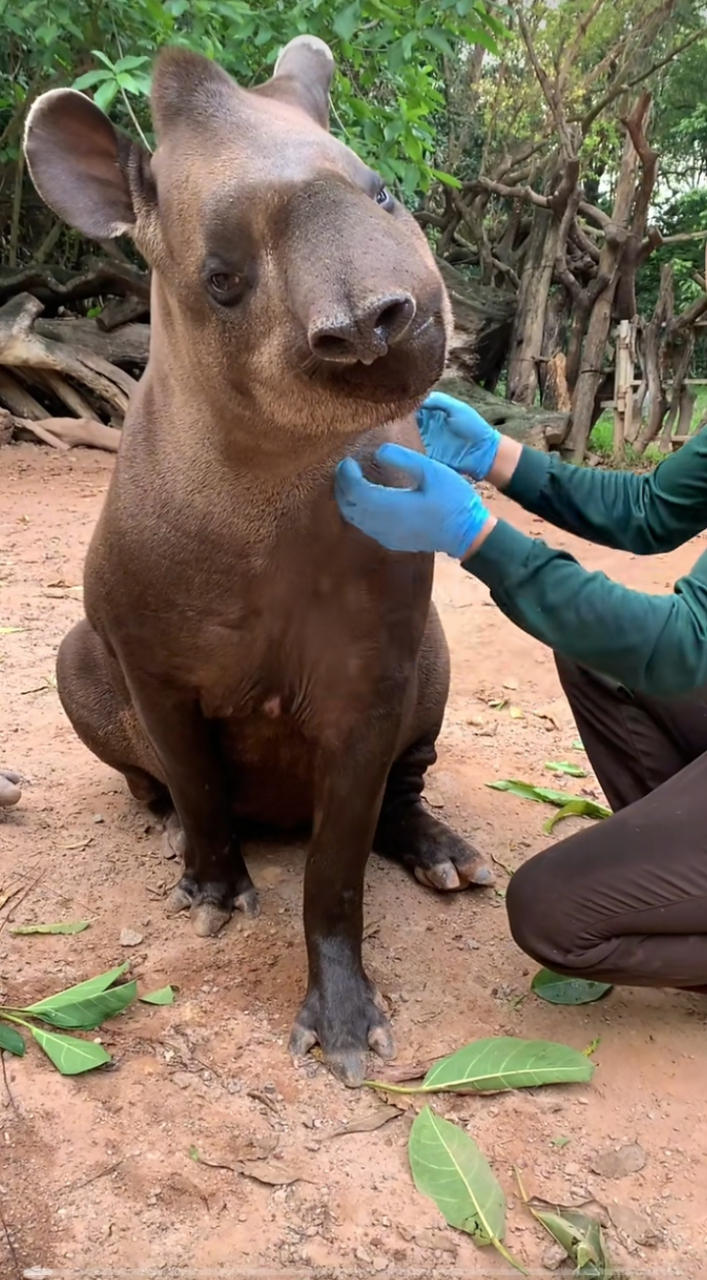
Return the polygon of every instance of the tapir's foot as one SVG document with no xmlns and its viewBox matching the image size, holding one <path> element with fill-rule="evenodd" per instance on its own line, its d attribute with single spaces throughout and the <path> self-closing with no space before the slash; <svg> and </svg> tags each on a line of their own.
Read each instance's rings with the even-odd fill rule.
<svg viewBox="0 0 707 1280">
<path fill-rule="evenodd" d="M 251 918 L 259 915 L 259 904 L 256 890 L 246 871 L 246 876 L 240 878 L 237 887 L 221 882 L 198 882 L 193 875 L 185 874 L 171 893 L 167 901 L 167 911 L 174 914 L 189 908 L 191 922 L 194 932 L 201 937 L 213 936 L 228 922 L 235 908 Z"/>
<path fill-rule="evenodd" d="M 302 1058 L 318 1043 L 321 1047 L 325 1062 L 334 1074 L 348 1087 L 359 1087 L 365 1079 L 367 1059 L 369 1048 L 386 1061 L 396 1056 L 395 1044 L 383 1001 L 373 984 L 362 974 L 326 991 L 313 988 L 309 991 L 290 1038 L 290 1053 L 296 1058 Z"/>
<path fill-rule="evenodd" d="M 21 776 L 10 770 L 4 768 L 0 768 L 0 808 L 8 808 L 17 804 L 21 797 Z"/>
<path fill-rule="evenodd" d="M 374 842 L 375 852 L 398 861 L 424 885 L 445 892 L 456 891 L 470 887 L 487 887 L 493 885 L 495 878 L 492 870 L 477 850 L 445 824 L 436 818 L 417 799 L 408 806 L 395 805 L 383 810 Z"/>
</svg>

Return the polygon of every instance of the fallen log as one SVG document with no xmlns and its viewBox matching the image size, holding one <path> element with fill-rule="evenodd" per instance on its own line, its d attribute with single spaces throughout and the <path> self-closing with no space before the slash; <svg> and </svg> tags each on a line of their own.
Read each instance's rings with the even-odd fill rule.
<svg viewBox="0 0 707 1280">
<path fill-rule="evenodd" d="M 29 432 L 44 442 L 62 451 L 78 446 L 86 446 L 105 450 L 111 452 L 117 452 L 122 434 L 120 430 L 110 427 L 91 418 L 45 418 L 40 421 L 15 416 L 0 408 L 0 443 L 11 441 L 13 437 L 23 432 Z"/>
<path fill-rule="evenodd" d="M 112 364 L 120 366 L 127 365 L 144 366 L 148 360 L 150 336 L 150 325 L 142 323 L 132 323 L 111 331 L 104 331 L 95 320 L 82 318 L 46 319 L 40 317 L 35 321 L 34 328 L 36 333 L 55 342 L 88 349 Z"/>
<path fill-rule="evenodd" d="M 75 381 L 87 388 L 100 401 L 104 401 L 122 417 L 126 409 L 129 396 L 137 384 L 129 374 L 86 348 L 70 347 L 43 337 L 34 330 L 33 323 L 43 308 L 42 303 L 32 295 L 25 293 L 16 296 L 0 308 L 0 364 L 9 367 L 48 370 Z"/>
<path fill-rule="evenodd" d="M 79 272 L 57 267 L 28 266 L 20 270 L 0 268 L 0 305 L 24 293 L 32 293 L 42 304 L 63 305 L 84 301 L 105 295 L 133 295 L 150 302 L 150 275 L 126 263 L 96 258 L 86 258 Z"/>
<path fill-rule="evenodd" d="M 451 371 L 445 374 L 440 381 L 439 389 L 472 406 L 488 423 L 512 438 L 547 452 L 559 449 L 569 431 L 570 413 L 535 407 L 528 407 L 505 400 Z"/>
</svg>

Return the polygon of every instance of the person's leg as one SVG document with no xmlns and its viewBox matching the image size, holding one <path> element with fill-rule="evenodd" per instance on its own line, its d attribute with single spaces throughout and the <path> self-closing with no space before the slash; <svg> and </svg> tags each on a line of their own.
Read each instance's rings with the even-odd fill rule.
<svg viewBox="0 0 707 1280">
<path fill-rule="evenodd" d="M 573 664 L 559 655 L 554 655 L 559 678 L 572 710 L 583 744 L 610 806 L 615 812 L 647 795 L 707 750 L 707 690 L 675 701 L 658 700 L 632 693 L 617 683 Z"/>
<path fill-rule="evenodd" d="M 640 800 L 530 859 L 512 876 L 506 896 L 511 931 L 518 946 L 540 964 L 558 972 L 609 983 L 663 987 L 696 988 L 707 983 L 707 752 Z"/>
</svg>

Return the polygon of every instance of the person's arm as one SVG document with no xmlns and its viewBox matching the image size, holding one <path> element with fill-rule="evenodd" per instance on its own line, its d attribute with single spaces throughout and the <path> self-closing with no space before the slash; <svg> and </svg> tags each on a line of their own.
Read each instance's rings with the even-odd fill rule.
<svg viewBox="0 0 707 1280">
<path fill-rule="evenodd" d="M 678 581 L 671 595 L 651 595 L 629 590 L 609 580 L 603 573 L 586 571 L 567 553 L 551 550 L 544 542 L 529 538 L 502 520 L 478 536 L 471 553 L 462 562 L 464 568 L 488 586 L 495 604 L 520 628 L 572 660 L 620 681 L 628 688 L 658 697 L 680 696 L 707 684 L 707 552 L 700 557 L 690 574 Z"/>
<path fill-rule="evenodd" d="M 397 488 L 368 480 L 357 461 L 348 457 L 338 465 L 334 488 L 343 519 L 394 552 L 446 552 L 489 587 L 495 602 L 517 626 L 574 661 L 610 676 L 632 689 L 658 696 L 677 696 L 707 684 L 707 553 L 702 555 L 691 574 L 677 582 L 673 595 L 650 595 L 632 591 L 610 581 L 604 574 L 587 572 L 567 553 L 555 551 L 490 515 L 473 487 L 452 469 L 404 447 L 386 443 L 375 452 L 377 462 L 406 478 L 411 487 Z"/>
<path fill-rule="evenodd" d="M 477 480 L 488 480 L 530 512 L 567 531 L 600 544 L 644 555 L 672 550 L 707 526 L 707 430 L 697 435 L 648 475 L 638 476 L 628 472 L 587 469 L 562 462 L 557 455 L 547 455 L 500 434 L 470 406 L 441 392 L 433 392 L 418 410 L 417 421 L 429 457 Z"/>
<path fill-rule="evenodd" d="M 569 532 L 599 544 L 642 555 L 671 551 L 707 527 L 707 430 L 697 434 L 678 451 L 664 460 L 652 473 L 645 475 L 575 466 L 561 461 L 557 455 L 548 455 L 503 438 L 488 479 L 528 511 Z"/>
</svg>

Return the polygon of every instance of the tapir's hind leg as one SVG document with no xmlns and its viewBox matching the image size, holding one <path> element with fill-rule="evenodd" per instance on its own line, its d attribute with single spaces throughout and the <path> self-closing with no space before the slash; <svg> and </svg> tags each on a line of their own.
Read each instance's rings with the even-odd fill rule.
<svg viewBox="0 0 707 1280">
<path fill-rule="evenodd" d="M 473 885 L 488 886 L 494 882 L 493 873 L 478 851 L 449 827 L 431 814 L 422 801 L 425 772 L 437 760 L 436 741 L 442 724 L 449 687 L 449 655 L 443 631 L 435 609 L 432 605 L 419 662 L 417 700 L 402 751 L 390 771 L 373 847 L 377 853 L 401 862 L 421 883 L 441 891 L 459 890 Z"/>
<path fill-rule="evenodd" d="M 169 856 L 178 855 L 185 863 L 185 873 L 168 900 L 167 909 L 173 913 L 190 907 L 194 931 L 203 936 L 217 932 L 229 917 L 234 905 L 251 914 L 257 913 L 257 897 L 240 850 L 232 850 L 227 866 L 212 866 L 208 875 L 200 868 L 191 868 L 186 839 L 157 757 L 137 717 L 117 662 L 111 659 L 100 638 L 84 618 L 69 632 L 60 646 L 57 662 L 57 685 L 62 705 L 78 736 L 99 759 L 124 775 L 132 794 L 167 819 L 164 840 Z M 196 791 L 203 797 L 205 790 L 201 785 Z M 194 760 L 195 773 L 200 761 Z"/>
<path fill-rule="evenodd" d="M 66 636 L 60 646 L 57 659 L 57 689 L 65 712 L 81 741 L 103 762 L 124 775 L 131 792 L 135 798 L 166 814 L 171 808 L 169 791 L 159 776 L 159 765 L 139 724 L 116 663 L 111 662 L 101 639 L 84 617 Z"/>
</svg>

